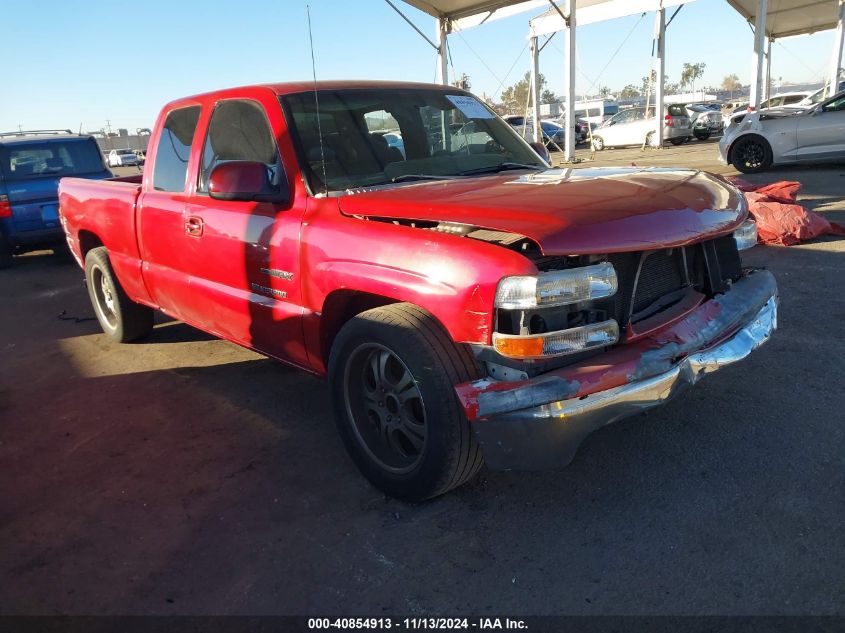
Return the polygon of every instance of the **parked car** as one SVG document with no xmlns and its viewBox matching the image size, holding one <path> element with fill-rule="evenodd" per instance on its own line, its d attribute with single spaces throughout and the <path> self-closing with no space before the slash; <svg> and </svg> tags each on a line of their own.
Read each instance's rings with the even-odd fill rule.
<svg viewBox="0 0 845 633">
<path fill-rule="evenodd" d="M 129 166 L 137 166 L 141 164 L 141 161 L 133 149 L 112 149 L 108 155 L 108 167 Z"/>
<path fill-rule="evenodd" d="M 95 140 L 92 136 L 74 134 L 69 131 L 53 130 L 43 130 L 0 133 L 0 268 L 12 265 L 14 254 L 63 244 L 64 238 L 58 215 L 58 182 L 61 177 L 70 175 L 97 179 L 113 176 L 106 168 Z"/>
<path fill-rule="evenodd" d="M 734 115 L 719 144 L 721 162 L 732 164 L 740 172 L 749 173 L 762 171 L 775 164 L 845 160 L 845 91 L 805 109 L 785 108 L 763 110 Z"/>
<path fill-rule="evenodd" d="M 390 495 L 416 500 L 436 496 L 469 480 L 481 467 L 533 469 L 564 466 L 593 429 L 658 405 L 712 371 L 739 360 L 766 341 L 776 326 L 777 286 L 770 272 L 742 267 L 739 251 L 757 243 L 742 194 L 721 177 L 679 168 L 551 169 L 515 131 L 472 94 L 451 86 L 405 83 L 309 82 L 226 89 L 170 102 L 156 120 L 147 174 L 102 182 L 64 178 L 59 199 L 69 246 L 85 272 L 88 292 L 101 327 L 113 341 L 133 341 L 151 333 L 155 310 L 328 379 L 339 432 L 354 462 L 372 483 Z M 390 150 L 366 128 L 367 114 L 387 111 L 400 125 L 406 156 Z M 476 123 L 470 134 L 486 136 L 451 152 L 448 146 L 455 122 Z M 430 136 L 443 139 L 439 147 L 428 146 Z"/>
<path fill-rule="evenodd" d="M 797 104 L 813 94 L 811 91 L 799 91 L 797 92 L 789 92 L 775 95 L 765 100 L 761 103 L 760 109 L 765 109 L 775 107 L 794 105 Z"/>
<path fill-rule="evenodd" d="M 724 126 L 723 117 L 719 109 L 714 110 L 711 106 L 704 104 L 686 104 L 685 109 L 690 119 L 692 127 L 692 136 L 701 141 L 706 140 L 712 136 L 717 136 L 723 133 Z"/>
<path fill-rule="evenodd" d="M 602 150 L 608 147 L 619 147 L 644 144 L 653 145 L 656 123 L 654 117 L 654 106 L 647 108 L 643 107 L 636 107 L 622 110 L 599 126 L 593 133 L 592 140 L 592 145 L 595 150 Z M 663 119 L 664 140 L 668 141 L 675 145 L 679 145 L 686 141 L 691 134 L 691 126 L 690 121 L 683 104 L 669 104 L 664 106 Z"/>
<path fill-rule="evenodd" d="M 552 121 L 543 120 L 539 122 L 542 132 L 542 143 L 551 151 L 555 151 L 565 146 L 566 140 L 566 135 L 564 127 Z M 528 142 L 532 142 L 534 138 L 534 129 L 533 122 L 529 120 L 524 124 L 519 124 L 514 127 L 519 134 Z"/>
<path fill-rule="evenodd" d="M 389 147 L 397 148 L 401 153 L 404 158 L 405 154 L 404 142 L 402 138 L 400 133 L 394 132 L 389 132 L 382 135 Z"/>
<path fill-rule="evenodd" d="M 802 108 L 810 107 L 824 100 L 826 92 L 826 88 L 822 87 L 797 103 L 792 105 L 791 107 Z M 837 93 L 845 91 L 845 81 L 840 81 L 837 88 Z"/>
</svg>

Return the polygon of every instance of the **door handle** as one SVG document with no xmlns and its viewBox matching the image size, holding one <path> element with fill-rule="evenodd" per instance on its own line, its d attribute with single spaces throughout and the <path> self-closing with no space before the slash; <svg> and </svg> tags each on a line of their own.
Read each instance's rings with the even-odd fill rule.
<svg viewBox="0 0 845 633">
<path fill-rule="evenodd" d="M 203 222 L 202 218 L 195 216 L 191 216 L 186 219 L 185 224 L 185 231 L 187 235 L 197 237 L 201 236 L 203 231 Z"/>
</svg>

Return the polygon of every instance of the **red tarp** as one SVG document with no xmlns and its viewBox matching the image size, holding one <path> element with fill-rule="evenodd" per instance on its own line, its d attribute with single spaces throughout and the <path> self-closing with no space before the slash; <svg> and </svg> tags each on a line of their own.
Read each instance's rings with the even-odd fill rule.
<svg viewBox="0 0 845 633">
<path fill-rule="evenodd" d="M 782 181 L 768 185 L 758 186 L 738 178 L 730 178 L 731 182 L 745 194 L 750 212 L 757 224 L 758 242 L 771 244 L 792 245 L 824 235 L 832 235 L 845 236 L 845 226 L 829 221 L 819 214 L 808 210 L 796 202 L 796 196 L 801 186 L 800 182 Z"/>
</svg>

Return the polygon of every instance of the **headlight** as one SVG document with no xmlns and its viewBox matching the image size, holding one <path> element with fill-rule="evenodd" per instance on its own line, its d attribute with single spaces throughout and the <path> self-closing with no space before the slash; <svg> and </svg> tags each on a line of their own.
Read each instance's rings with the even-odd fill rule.
<svg viewBox="0 0 845 633">
<path fill-rule="evenodd" d="M 548 357 L 576 353 L 595 347 L 601 347 L 615 344 L 619 338 L 619 330 L 617 322 L 611 319 L 606 321 L 569 329 L 535 335 L 510 335 L 497 333 L 493 333 L 493 347 L 499 353 L 510 358 L 527 359 Z"/>
<path fill-rule="evenodd" d="M 612 296 L 617 291 L 618 283 L 614 268 L 608 261 L 590 266 L 543 273 L 537 276 L 516 276 L 503 278 L 499 283 L 495 299 L 495 307 L 506 309 L 529 309 L 559 306 Z"/>
<path fill-rule="evenodd" d="M 748 219 L 734 231 L 733 236 L 736 242 L 737 250 L 740 251 L 748 249 L 756 245 L 757 241 L 757 229 L 755 221 Z"/>
</svg>

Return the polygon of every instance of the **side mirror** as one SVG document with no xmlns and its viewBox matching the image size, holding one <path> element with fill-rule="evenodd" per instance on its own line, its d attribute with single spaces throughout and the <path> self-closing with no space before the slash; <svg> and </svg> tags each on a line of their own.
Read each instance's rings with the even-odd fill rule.
<svg viewBox="0 0 845 633">
<path fill-rule="evenodd" d="M 544 144 L 539 142 L 532 142 L 528 144 L 547 164 L 551 164 L 551 159 L 548 150 Z"/>
<path fill-rule="evenodd" d="M 230 161 L 216 166 L 210 174 L 208 184 L 208 191 L 211 198 L 219 200 L 269 202 L 284 204 L 289 201 L 289 193 L 287 189 L 287 182 L 283 177 L 279 185 L 270 184 L 267 166 L 263 163 L 251 161 Z"/>
</svg>

